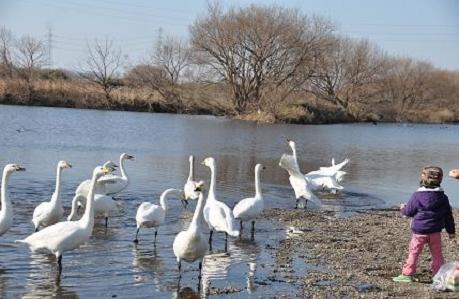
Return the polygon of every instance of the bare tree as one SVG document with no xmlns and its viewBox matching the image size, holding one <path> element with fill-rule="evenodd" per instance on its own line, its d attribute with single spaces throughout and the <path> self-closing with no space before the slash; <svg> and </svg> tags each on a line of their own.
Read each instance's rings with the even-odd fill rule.
<svg viewBox="0 0 459 299">
<path fill-rule="evenodd" d="M 178 112 L 182 112 L 184 108 L 183 99 L 180 83 L 186 68 L 190 65 L 190 61 L 192 53 L 188 43 L 183 40 L 170 37 L 168 37 L 159 44 L 151 55 L 151 65 L 160 70 L 161 70 L 161 76 L 156 76 L 155 80 L 150 82 L 150 86 L 160 93 L 166 100 L 174 103 L 177 107 Z M 164 80 L 157 80 L 158 78 Z"/>
<path fill-rule="evenodd" d="M 111 40 L 106 39 L 102 41 L 96 40 L 93 45 L 88 45 L 88 56 L 86 62 L 86 68 L 83 72 L 83 77 L 100 87 L 103 91 L 105 95 L 107 107 L 111 108 L 111 93 L 117 84 L 118 74 L 122 66 L 122 59 L 121 50 L 116 48 Z"/>
<path fill-rule="evenodd" d="M 10 30 L 9 30 L 4 27 L 0 28 L 0 74 L 8 77 L 12 77 L 14 69 L 13 63 L 12 50 L 13 52 L 14 42 L 13 37 Z"/>
<path fill-rule="evenodd" d="M 397 58 L 390 61 L 388 66 L 384 75 L 383 86 L 386 97 L 396 110 L 397 116 L 395 120 L 402 121 L 407 110 L 412 109 L 417 105 L 421 104 L 428 91 L 428 84 L 433 73 L 433 68 L 430 63 L 422 62 L 407 58 Z"/>
<path fill-rule="evenodd" d="M 328 50 L 318 55 L 319 61 L 316 66 L 315 74 L 306 86 L 306 90 L 315 95 L 317 99 L 329 102 L 339 107 L 353 120 L 358 119 L 359 107 L 359 102 L 371 97 L 375 90 L 373 85 L 379 81 L 383 70 L 384 54 L 378 47 L 371 45 L 367 40 L 355 41 L 350 39 L 336 37 Z"/>
<path fill-rule="evenodd" d="M 25 36 L 17 41 L 16 45 L 15 58 L 15 62 L 17 66 L 17 70 L 20 76 L 26 83 L 27 88 L 28 92 L 28 98 L 29 102 L 33 100 L 34 94 L 34 81 L 38 75 L 38 72 L 45 62 L 46 58 L 46 50 L 44 42 L 29 36 Z"/>
<path fill-rule="evenodd" d="M 284 98 L 306 79 L 302 72 L 304 65 L 313 63 L 315 55 L 333 29 L 332 23 L 319 18 L 309 18 L 296 10 L 283 8 L 275 6 L 252 6 L 245 8 L 232 8 L 225 12 L 217 4 L 210 5 L 206 16 L 197 20 L 191 27 L 192 43 L 194 49 L 200 53 L 198 63 L 205 64 L 219 75 L 220 79 L 227 83 L 232 93 L 232 100 L 235 114 L 240 114 L 255 109 L 262 109 L 261 105 L 269 89 L 282 88 L 285 92 L 280 98 Z"/>
</svg>

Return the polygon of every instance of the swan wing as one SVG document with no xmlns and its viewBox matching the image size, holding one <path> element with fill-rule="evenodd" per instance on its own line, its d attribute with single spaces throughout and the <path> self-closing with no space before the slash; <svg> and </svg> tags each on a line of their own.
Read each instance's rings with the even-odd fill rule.
<svg viewBox="0 0 459 299">
<path fill-rule="evenodd" d="M 300 172 L 299 166 L 296 160 L 293 155 L 283 154 L 279 162 L 279 166 L 284 169 L 291 175 L 301 175 L 301 170 Z"/>
<path fill-rule="evenodd" d="M 199 195 L 195 190 L 197 186 L 197 182 L 190 180 L 186 182 L 186 183 L 184 186 L 184 190 L 185 198 L 188 199 L 194 199 L 192 200 L 198 199 Z"/>
<path fill-rule="evenodd" d="M 247 198 L 242 200 L 237 204 L 236 205 L 233 210 L 233 214 L 235 219 L 247 220 L 255 218 L 263 211 L 264 206 L 263 201 L 254 197 L 252 198 Z"/>
<path fill-rule="evenodd" d="M 33 250 L 47 249 L 53 252 L 60 248 L 64 250 L 69 250 L 75 248 L 86 241 L 89 236 L 86 236 L 78 222 L 72 221 L 66 221 L 64 222 L 60 222 L 34 233 L 23 240 L 19 240 L 18 242 L 25 243 Z"/>
<path fill-rule="evenodd" d="M 39 219 L 41 218 L 48 212 L 50 204 L 49 202 L 41 202 L 34 210 L 33 215 L 33 219 Z"/>
<path fill-rule="evenodd" d="M 103 184 L 103 185 L 105 189 L 105 194 L 110 195 L 112 195 L 120 192 L 127 187 L 128 183 L 128 180 L 122 177 L 114 175 L 106 175 L 99 179 L 98 183 Z"/>
<path fill-rule="evenodd" d="M 77 188 L 75 192 L 75 194 L 84 194 L 86 195 L 89 191 L 91 181 L 89 179 L 80 183 Z"/>
</svg>

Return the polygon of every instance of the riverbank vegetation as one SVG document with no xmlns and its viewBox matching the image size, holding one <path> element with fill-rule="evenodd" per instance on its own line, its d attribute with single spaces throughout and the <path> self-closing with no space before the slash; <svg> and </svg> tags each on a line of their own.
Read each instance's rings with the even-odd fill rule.
<svg viewBox="0 0 459 299">
<path fill-rule="evenodd" d="M 189 41 L 170 36 L 158 43 L 142 61 L 136 64 L 126 63 L 124 54 L 109 40 L 98 40 L 88 45 L 87 59 L 79 63 L 79 70 L 50 69 L 46 67 L 46 45 L 44 41 L 28 36 L 16 37 L 6 28 L 0 29 L 0 103 L 7 104 L 52 106 L 138 111 L 224 115 L 228 117 L 267 122 L 319 123 L 373 121 L 402 122 L 454 122 L 459 120 L 459 72 L 438 69 L 429 62 L 388 55 L 384 50 L 367 40 L 357 40 L 341 35 L 333 21 L 322 17 L 305 15 L 297 10 L 274 6 L 253 5 L 248 7 L 223 9 L 217 4 L 210 4 L 206 14 L 196 19 L 190 27 Z"/>
</svg>

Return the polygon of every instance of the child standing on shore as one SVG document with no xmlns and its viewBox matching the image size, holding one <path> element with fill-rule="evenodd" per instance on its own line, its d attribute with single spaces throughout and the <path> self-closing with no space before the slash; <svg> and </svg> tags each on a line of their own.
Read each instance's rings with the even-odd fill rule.
<svg viewBox="0 0 459 299">
<path fill-rule="evenodd" d="M 431 270 L 434 275 L 444 263 L 442 251 L 441 236 L 442 229 L 445 228 L 451 240 L 455 237 L 455 226 L 451 208 L 448 198 L 444 193 L 440 186 L 443 176 L 443 172 L 440 167 L 430 166 L 423 168 L 421 175 L 420 187 L 412 196 L 407 204 L 401 204 L 400 208 L 402 214 L 412 218 L 411 225 L 412 235 L 409 247 L 409 255 L 403 267 L 401 276 L 393 277 L 393 281 L 400 282 L 412 282 L 416 269 L 417 261 L 425 245 L 428 243 L 432 258 Z"/>
</svg>

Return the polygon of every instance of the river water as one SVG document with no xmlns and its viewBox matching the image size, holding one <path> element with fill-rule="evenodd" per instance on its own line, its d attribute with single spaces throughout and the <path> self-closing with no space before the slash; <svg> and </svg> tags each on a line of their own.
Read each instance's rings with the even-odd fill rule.
<svg viewBox="0 0 459 299">
<path fill-rule="evenodd" d="M 272 272 L 269 266 L 276 263 L 272 248 L 285 237 L 285 229 L 262 218 L 258 223 L 254 242 L 245 237 L 228 241 L 228 253 L 223 253 L 224 239 L 221 234 L 214 237 L 214 251 L 204 260 L 202 289 L 197 290 L 197 264 L 184 264 L 182 279 L 179 286 L 175 259 L 171 246 L 176 233 L 188 226 L 195 204 L 184 210 L 179 200 L 171 199 L 165 225 L 159 229 L 157 247 L 153 246 L 153 230 L 141 229 L 139 245 L 133 245 L 136 208 L 144 201 L 157 202 L 161 192 L 168 188 L 182 188 L 188 174 L 188 154 L 196 155 L 196 177 L 209 181 L 210 172 L 198 163 L 208 156 L 214 156 L 217 162 L 217 190 L 219 197 L 231 207 L 240 199 L 254 195 L 253 168 L 257 162 L 268 167 L 262 174 L 262 186 L 267 208 L 294 208 L 293 192 L 289 186 L 287 173 L 277 166 L 281 153 L 291 151 L 285 141 L 286 136 L 296 141 L 301 168 L 305 172 L 330 165 L 332 156 L 339 162 L 345 158 L 351 159 L 344 182 L 345 191 L 337 195 L 318 194 L 325 203 L 323 208 L 345 216 L 355 210 L 393 206 L 405 201 L 417 187 L 420 169 L 429 164 L 439 165 L 446 170 L 459 166 L 459 125 L 360 124 L 314 125 L 262 125 L 213 117 L 29 107 L 0 106 L 0 166 L 15 162 L 27 167 L 27 172 L 13 174 L 8 187 L 14 206 L 14 223 L 12 228 L 0 238 L 0 293 L 3 298 L 27 297 L 110 298 L 131 298 L 153 296 L 161 298 L 193 298 L 232 289 L 231 295 L 219 294 L 214 297 L 259 297 L 265 294 L 290 294 L 292 286 L 286 282 L 266 283 Z M 125 163 L 131 182 L 127 189 L 117 196 L 120 208 L 118 213 L 109 219 L 109 226 L 106 230 L 101 219 L 97 219 L 92 239 L 85 245 L 63 256 L 63 275 L 57 279 L 55 257 L 30 253 L 26 247 L 13 242 L 17 239 L 23 239 L 34 231 L 31 218 L 35 206 L 50 198 L 55 186 L 55 169 L 58 160 L 67 160 L 73 165 L 72 169 L 64 170 L 61 195 L 67 216 L 75 187 L 83 180 L 89 178 L 94 167 L 108 160 L 117 161 L 122 151 L 134 155 L 136 160 Z M 443 186 L 454 206 L 459 206 L 459 184 L 446 177 Z M 297 265 L 299 275 L 303 275 L 301 265 Z"/>
</svg>

